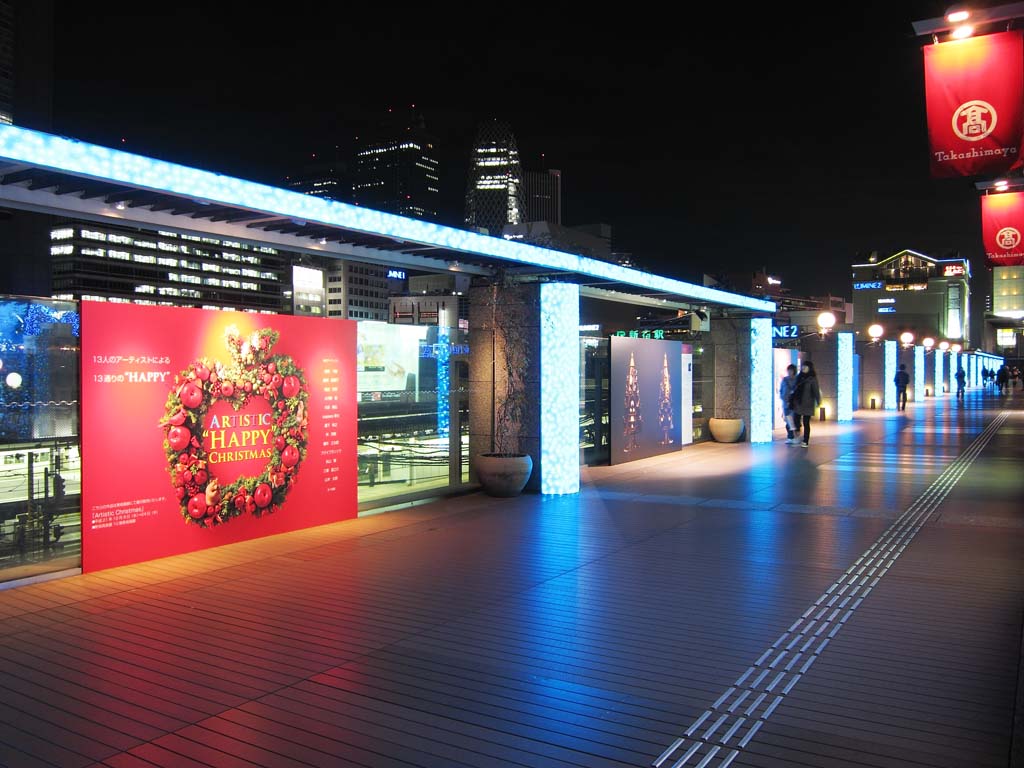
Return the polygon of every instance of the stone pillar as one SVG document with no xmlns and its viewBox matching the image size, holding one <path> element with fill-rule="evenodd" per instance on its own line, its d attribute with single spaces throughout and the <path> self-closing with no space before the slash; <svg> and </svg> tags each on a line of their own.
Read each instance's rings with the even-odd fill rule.
<svg viewBox="0 0 1024 768">
<path fill-rule="evenodd" d="M 767 325 L 757 319 L 713 318 L 711 322 L 711 342 L 714 346 L 714 416 L 720 418 L 742 418 L 746 427 L 744 439 L 759 442 L 771 440 L 772 403 L 775 396 L 771 372 L 772 358 L 770 320 Z"/>
<path fill-rule="evenodd" d="M 802 359 L 813 363 L 822 397 L 822 405 L 825 409 L 826 419 L 836 421 L 838 410 L 839 382 L 838 351 L 838 340 L 835 334 L 830 333 L 822 337 L 816 334 L 801 339 Z M 816 412 L 814 418 L 819 417 Z"/>
<path fill-rule="evenodd" d="M 475 458 L 483 453 L 512 452 L 530 454 L 534 468 L 526 490 L 548 493 L 572 493 L 579 490 L 579 292 L 575 284 L 513 284 L 472 287 L 470 291 L 470 362 L 469 367 L 470 455 L 471 479 L 475 479 Z M 551 433 L 546 444 L 543 439 L 542 427 Z M 551 466 L 546 475 L 543 464 L 546 457 Z"/>
<path fill-rule="evenodd" d="M 883 347 L 880 343 L 863 342 L 858 345 L 861 358 L 861 408 L 870 409 L 872 400 L 875 400 L 875 409 L 883 410 L 885 393 Z"/>
</svg>

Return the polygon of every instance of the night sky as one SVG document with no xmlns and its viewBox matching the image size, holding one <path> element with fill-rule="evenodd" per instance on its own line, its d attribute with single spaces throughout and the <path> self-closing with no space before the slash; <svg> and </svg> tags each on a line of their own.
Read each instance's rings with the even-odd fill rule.
<svg viewBox="0 0 1024 768">
<path fill-rule="evenodd" d="M 273 184 L 301 166 L 311 154 L 343 153 L 387 109 L 415 104 L 440 142 L 444 223 L 461 222 L 468 155 L 479 121 L 497 116 L 513 125 L 525 169 L 562 169 L 565 224 L 611 223 L 617 250 L 630 251 L 649 269 L 692 281 L 709 271 L 769 269 L 797 294 L 850 294 L 849 265 L 876 249 L 884 256 L 907 247 L 938 257 L 970 256 L 976 277 L 984 272 L 978 199 L 971 180 L 932 181 L 928 175 L 921 41 L 912 35 L 912 20 L 941 16 L 947 4 L 931 2 L 870 3 L 840 8 L 826 4 L 784 5 L 788 18 L 755 12 L 722 19 L 681 6 L 669 16 L 648 5 L 635 16 L 600 18 L 596 9 L 561 20 L 513 4 L 515 23 L 481 10 L 458 15 L 402 15 L 395 5 L 351 12 L 351 4 L 285 3 L 262 15 L 253 3 L 211 2 L 200 4 L 58 3 L 55 131 L 80 139 Z M 472 14 L 477 33 L 465 26 Z"/>
</svg>

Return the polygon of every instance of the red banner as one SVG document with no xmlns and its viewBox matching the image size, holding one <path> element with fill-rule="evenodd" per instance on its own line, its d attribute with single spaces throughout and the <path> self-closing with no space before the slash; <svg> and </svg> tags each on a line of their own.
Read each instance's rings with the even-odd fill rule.
<svg viewBox="0 0 1024 768">
<path fill-rule="evenodd" d="M 924 48 L 927 117 L 931 152 L 931 173 L 935 177 L 998 175 L 1020 165 L 1022 141 L 1024 137 L 1024 38 L 1019 30 L 936 44 Z"/>
<path fill-rule="evenodd" d="M 1024 244 L 1021 237 L 1024 232 L 1024 192 L 1008 192 L 999 194 L 990 194 L 982 197 L 983 238 L 988 267 L 1006 266 L 1024 266 Z"/>
<path fill-rule="evenodd" d="M 88 572 L 327 523 L 357 515 L 355 322 L 164 307 L 82 302 L 82 508 L 83 570 Z"/>
</svg>

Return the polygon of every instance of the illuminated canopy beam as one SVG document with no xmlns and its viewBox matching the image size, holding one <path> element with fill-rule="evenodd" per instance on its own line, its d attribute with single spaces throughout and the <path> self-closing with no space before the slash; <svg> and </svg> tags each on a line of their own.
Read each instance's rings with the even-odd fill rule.
<svg viewBox="0 0 1024 768">
<path fill-rule="evenodd" d="M 231 206 L 301 222 L 318 224 L 414 244 L 584 275 L 703 301 L 762 312 L 775 312 L 774 302 L 731 293 L 652 274 L 611 263 L 403 217 L 286 190 L 9 125 L 0 125 L 0 159 L 108 183 L 118 184 L 219 206 Z"/>
</svg>

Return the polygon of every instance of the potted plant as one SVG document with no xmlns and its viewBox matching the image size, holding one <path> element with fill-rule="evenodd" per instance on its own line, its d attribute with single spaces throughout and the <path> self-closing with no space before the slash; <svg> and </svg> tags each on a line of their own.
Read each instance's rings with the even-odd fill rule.
<svg viewBox="0 0 1024 768">
<path fill-rule="evenodd" d="M 519 495 L 529 480 L 533 467 L 532 456 L 520 450 L 520 437 L 529 404 L 526 379 L 530 358 L 530 334 L 527 329 L 531 302 L 527 291 L 503 275 L 490 286 L 489 310 L 491 323 L 493 402 L 492 451 L 476 456 L 475 467 L 477 476 L 486 494 L 503 497 Z"/>
</svg>

